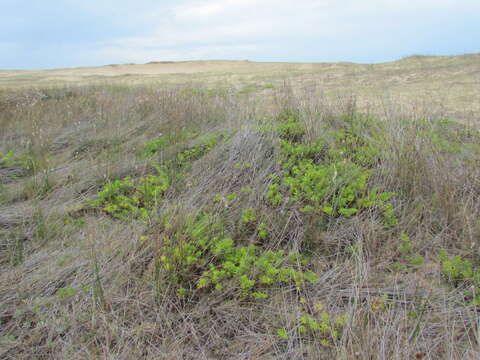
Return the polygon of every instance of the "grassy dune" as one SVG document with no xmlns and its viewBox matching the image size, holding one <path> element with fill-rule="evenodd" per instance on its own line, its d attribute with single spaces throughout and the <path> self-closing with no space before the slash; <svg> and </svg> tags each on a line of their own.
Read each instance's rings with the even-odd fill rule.
<svg viewBox="0 0 480 360">
<path fill-rule="evenodd" d="M 240 62 L 185 62 L 42 71 L 1 71 L 0 79 L 0 358 L 5 359 L 233 359 L 475 359 L 479 358 L 480 262 L 480 134 L 478 130 L 480 67 L 478 54 L 453 57 L 413 57 L 381 65 L 337 64 L 279 64 Z"/>
</svg>

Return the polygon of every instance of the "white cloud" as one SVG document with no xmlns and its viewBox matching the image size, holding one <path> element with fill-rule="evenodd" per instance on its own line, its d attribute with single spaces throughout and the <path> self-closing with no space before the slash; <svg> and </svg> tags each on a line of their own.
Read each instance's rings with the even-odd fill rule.
<svg viewBox="0 0 480 360">
<path fill-rule="evenodd" d="M 175 47 L 180 49 L 185 46 L 201 49 L 209 49 L 217 43 L 217 48 L 230 49 L 225 45 L 234 43 L 238 46 L 244 46 L 255 42 L 282 41 L 282 39 L 329 38 L 333 40 L 349 34 L 353 36 L 373 27 L 382 28 L 385 32 L 406 25 L 391 20 L 399 20 L 403 16 L 426 16 L 458 5 L 458 1 L 450 0 L 363 0 L 267 0 L 259 1 L 251 0 L 183 0 L 167 7 L 158 5 L 150 9 L 150 13 L 168 14 L 170 16 L 159 19 L 159 24 L 147 36 L 135 36 L 119 39 L 116 43 L 118 54 L 124 51 L 131 54 L 144 52 L 149 54 L 165 47 Z M 177 50 L 174 54 L 186 52 Z M 470 4 L 474 1 L 465 0 Z"/>
<path fill-rule="evenodd" d="M 383 60 L 408 53 L 426 52 L 435 53 L 450 51 L 427 46 L 435 39 L 437 44 L 441 43 L 441 33 L 448 27 L 454 32 L 460 27 L 465 25 L 464 19 L 480 13 L 480 1 L 474 0 L 251 0 L 138 0 L 134 2 L 127 0 L 82 0 L 64 0 L 61 7 L 53 0 L 24 0 L 24 7 L 12 5 L 10 11 L 0 15 L 0 26 L 4 24 L 0 40 L 21 44 L 25 52 L 31 49 L 34 31 L 18 31 L 24 28 L 10 20 L 19 17 L 28 24 L 38 22 L 38 26 L 31 28 L 44 30 L 39 37 L 38 50 L 45 49 L 50 35 L 50 47 L 62 42 L 63 46 L 73 46 L 63 53 L 70 55 L 70 62 L 80 66 L 88 58 L 101 63 L 126 62 L 146 62 L 154 60 L 181 60 L 195 58 L 239 58 L 282 60 L 294 59 L 308 61 L 340 59 L 346 60 L 373 59 Z M 62 10 L 67 15 L 65 28 L 78 18 L 82 19 L 70 33 L 59 34 L 57 27 L 48 27 L 49 23 L 56 24 L 62 20 Z M 480 29 L 470 19 L 470 29 Z M 452 39 L 449 49 L 459 48 Z M 42 17 L 37 16 L 38 7 L 43 10 Z M 470 35 L 476 31 L 468 30 Z M 21 34 L 25 40 L 19 40 Z M 45 59 L 49 58 L 45 50 Z"/>
<path fill-rule="evenodd" d="M 231 59 L 243 59 L 245 54 L 251 54 L 259 50 L 258 46 L 253 44 L 247 45 L 211 45 L 192 47 L 187 49 L 167 48 L 159 47 L 155 48 L 112 47 L 103 48 L 97 51 L 96 56 L 100 62 L 106 63 L 105 59 L 122 59 L 122 63 L 143 63 L 151 61 L 160 60 L 178 61 L 183 60 L 218 59 L 226 59 L 225 54 L 232 54 Z"/>
</svg>

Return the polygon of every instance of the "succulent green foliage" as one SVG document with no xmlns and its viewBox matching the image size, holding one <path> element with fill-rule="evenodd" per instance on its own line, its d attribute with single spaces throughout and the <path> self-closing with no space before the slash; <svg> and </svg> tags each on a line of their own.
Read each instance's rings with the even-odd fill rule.
<svg viewBox="0 0 480 360">
<path fill-rule="evenodd" d="M 168 143 L 168 138 L 164 137 L 165 136 L 161 136 L 159 137 L 154 139 L 146 142 L 144 145 L 142 153 L 143 157 L 147 158 L 150 157 L 156 153 L 164 148 Z"/>
<path fill-rule="evenodd" d="M 374 145 L 372 140 L 368 140 L 363 136 L 357 134 L 355 130 L 351 128 L 348 128 L 342 131 L 338 131 L 333 133 L 335 140 L 335 146 L 328 150 L 328 155 L 332 160 L 341 161 L 348 159 L 356 164 L 367 167 L 373 167 L 381 159 L 382 155 L 380 148 Z"/>
<path fill-rule="evenodd" d="M 123 220 L 137 218 L 146 220 L 150 211 L 161 201 L 162 195 L 169 189 L 169 179 L 165 172 L 159 171 L 157 175 L 149 175 L 143 178 L 133 179 L 127 177 L 120 180 L 115 180 L 105 185 L 101 191 L 97 194 L 96 199 L 90 202 L 91 205 L 104 211 L 114 217 Z"/>
<path fill-rule="evenodd" d="M 289 115 L 277 127 L 277 132 L 280 138 L 280 145 L 281 163 L 283 170 L 283 176 L 280 183 L 276 182 L 270 185 L 267 194 L 267 201 L 272 205 L 277 205 L 283 200 L 282 189 L 286 190 L 291 196 L 291 200 L 305 204 L 301 211 L 306 213 L 311 212 L 319 212 L 329 216 L 342 216 L 349 217 L 357 214 L 363 209 L 376 208 L 382 212 L 386 226 L 396 225 L 397 220 L 394 213 L 393 205 L 389 200 L 397 194 L 389 192 L 382 192 L 379 187 L 369 188 L 368 181 L 373 172 L 372 168 L 379 162 L 382 156 L 378 146 L 371 143 L 364 133 L 365 123 L 369 119 L 356 121 L 351 118 L 346 118 L 347 124 L 344 129 L 326 133 L 309 143 L 304 143 L 305 128 L 299 118 Z"/>
<path fill-rule="evenodd" d="M 472 303 L 478 307 L 480 304 L 480 268 L 476 267 L 469 261 L 457 255 L 451 257 L 445 249 L 441 249 L 438 256 L 441 263 L 441 271 L 446 281 L 457 287 L 462 285 L 465 287 L 469 286 L 474 289 L 473 293 L 468 295 L 472 298 Z"/>
<path fill-rule="evenodd" d="M 255 210 L 251 208 L 247 208 L 242 211 L 242 222 L 245 224 L 253 224 L 257 222 L 257 218 Z"/>
<path fill-rule="evenodd" d="M 121 220 L 126 220 L 134 218 L 146 220 L 153 209 L 162 201 L 162 197 L 169 188 L 174 183 L 178 184 L 178 180 L 181 176 L 181 169 L 187 167 L 191 162 L 200 158 L 213 148 L 219 142 L 220 136 L 214 135 L 208 135 L 200 143 L 185 149 L 177 153 L 174 158 L 159 164 L 150 164 L 156 170 L 156 174 L 146 176 L 134 179 L 127 177 L 107 183 L 100 192 L 98 192 L 95 199 L 89 202 L 91 206 L 101 209 L 110 215 Z M 163 137 L 147 142 L 144 151 L 144 156 L 150 156 L 163 147 L 168 141 Z"/>
<path fill-rule="evenodd" d="M 292 195 L 292 200 L 305 202 L 319 209 L 325 208 L 325 211 L 328 215 L 341 214 L 349 216 L 355 214 L 357 211 L 355 202 L 359 200 L 366 191 L 366 182 L 369 176 L 369 172 L 352 163 L 337 163 L 325 165 L 315 165 L 310 160 L 305 160 L 293 167 L 289 175 L 284 177 L 283 181 L 287 189 Z"/>
<path fill-rule="evenodd" d="M 272 183 L 274 184 L 270 184 L 268 189 L 267 196 L 267 200 L 271 205 L 276 206 L 280 204 L 283 200 L 283 196 L 280 191 L 280 185 L 277 183 Z"/>
<path fill-rule="evenodd" d="M 288 339 L 288 334 L 286 329 L 280 328 L 282 329 L 277 329 L 276 333 L 281 339 L 286 340 Z"/>
<path fill-rule="evenodd" d="M 146 142 L 141 150 L 140 156 L 145 159 L 151 158 L 152 156 L 161 151 L 164 151 L 170 148 L 174 147 L 178 144 L 188 139 L 191 139 L 199 134 L 196 132 L 181 131 L 177 132 L 172 132 L 164 134 L 160 134 L 158 137 Z M 210 137 L 214 135 L 209 135 L 206 137 Z"/>
<path fill-rule="evenodd" d="M 258 299 L 262 299 L 268 296 L 265 291 L 271 286 L 286 283 L 292 283 L 300 287 L 305 281 L 314 282 L 318 279 L 313 272 L 297 270 L 290 263 L 290 256 L 281 250 L 276 251 L 263 249 L 254 245 L 242 245 L 227 235 L 223 228 L 223 224 L 210 215 L 205 213 L 194 217 L 190 217 L 185 225 L 171 237 L 165 237 L 163 241 L 162 255 L 159 259 L 167 281 L 177 289 L 202 289 L 206 291 L 221 290 L 227 286 L 237 289 L 237 296 Z"/>
<path fill-rule="evenodd" d="M 211 134 L 204 137 L 199 143 L 192 146 L 178 153 L 174 161 L 178 166 L 182 167 L 187 165 L 192 162 L 201 158 L 214 147 L 217 145 L 220 140 L 221 136 Z"/>
<path fill-rule="evenodd" d="M 322 138 L 318 138 L 313 142 L 309 144 L 299 143 L 292 142 L 284 139 L 280 140 L 282 160 L 282 169 L 290 169 L 300 162 L 306 160 L 308 160 L 314 163 L 317 163 L 322 160 L 325 156 L 328 149 L 328 145 Z"/>
<path fill-rule="evenodd" d="M 226 195 L 225 198 L 227 201 L 233 201 L 237 199 L 238 195 L 236 193 L 233 193 Z"/>
<path fill-rule="evenodd" d="M 257 235 L 260 240 L 267 240 L 270 235 L 267 225 L 263 222 L 259 224 L 257 228 Z"/>
<path fill-rule="evenodd" d="M 301 335 L 305 337 L 311 337 L 319 340 L 320 344 L 324 346 L 330 345 L 340 338 L 348 319 L 347 315 L 342 315 L 334 319 L 327 311 L 323 311 L 316 314 L 303 314 L 299 319 L 299 323 L 298 330 Z"/>
<path fill-rule="evenodd" d="M 298 117 L 293 114 L 288 116 L 278 125 L 277 130 L 280 137 L 285 140 L 289 142 L 299 142 L 302 138 L 306 131 L 304 126 L 302 122 L 298 118 Z"/>
</svg>

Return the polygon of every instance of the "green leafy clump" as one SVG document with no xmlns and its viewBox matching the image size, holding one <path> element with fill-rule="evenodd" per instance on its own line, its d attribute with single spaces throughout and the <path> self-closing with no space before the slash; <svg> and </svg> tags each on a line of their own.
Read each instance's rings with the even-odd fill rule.
<svg viewBox="0 0 480 360">
<path fill-rule="evenodd" d="M 304 135 L 306 131 L 304 125 L 295 114 L 287 114 L 281 123 L 277 127 L 277 131 L 280 137 L 285 140 L 289 142 L 299 142 Z"/>
<path fill-rule="evenodd" d="M 72 287 L 65 287 L 57 290 L 57 296 L 61 299 L 63 299 L 67 297 L 75 295 L 77 293 L 77 289 Z"/>
<path fill-rule="evenodd" d="M 286 340 L 288 339 L 288 334 L 286 329 L 282 328 L 281 329 L 277 329 L 276 333 L 281 339 Z"/>
<path fill-rule="evenodd" d="M 157 164 L 150 164 L 156 170 L 156 174 L 146 176 L 134 179 L 127 177 L 107 183 L 103 188 L 89 204 L 94 207 L 102 210 L 114 217 L 122 220 L 126 220 L 136 218 L 146 220 L 153 209 L 162 201 L 162 197 L 172 184 L 178 185 L 183 173 L 179 170 L 186 167 L 193 161 L 198 159 L 208 152 L 218 143 L 220 136 L 214 135 L 208 135 L 198 144 L 183 150 L 176 154 L 173 159 Z M 161 137 L 146 143 L 144 151 L 144 155 L 152 155 L 168 142 Z"/>
<path fill-rule="evenodd" d="M 257 219 L 256 213 L 254 209 L 250 208 L 247 208 L 242 211 L 242 217 L 241 215 L 242 221 L 243 223 L 247 225 L 256 223 Z"/>
<path fill-rule="evenodd" d="M 263 249 L 254 245 L 242 245 L 226 234 L 222 224 L 211 215 L 203 213 L 195 217 L 190 217 L 185 225 L 171 237 L 167 236 L 163 238 L 162 255 L 159 260 L 161 269 L 169 286 L 191 290 L 197 289 L 206 291 L 221 290 L 228 286 L 231 289 L 236 289 L 235 293 L 241 297 L 248 297 L 261 300 L 269 295 L 265 291 L 271 286 L 286 283 L 292 283 L 299 287 L 305 282 L 315 282 L 317 278 L 313 272 L 298 270 L 290 265 L 288 254 L 281 250 L 276 251 Z"/>
<path fill-rule="evenodd" d="M 262 222 L 258 225 L 257 230 L 257 235 L 260 240 L 266 240 L 270 235 L 267 225 L 263 222 Z"/>
<path fill-rule="evenodd" d="M 164 134 L 160 134 L 158 137 L 144 143 L 140 153 L 140 157 L 146 159 L 150 158 L 157 153 L 168 149 L 190 138 L 196 137 L 198 133 L 194 132 L 182 131 L 177 132 L 173 132 Z"/>
<path fill-rule="evenodd" d="M 405 233 L 401 233 L 399 239 L 401 243 L 401 245 L 399 245 L 398 249 L 401 254 L 405 254 L 407 253 L 413 248 L 413 244 L 409 236 Z"/>
<path fill-rule="evenodd" d="M 225 200 L 229 201 L 233 201 L 237 199 L 238 195 L 235 193 L 231 193 L 225 196 Z"/>
<path fill-rule="evenodd" d="M 476 267 L 469 261 L 457 255 L 451 257 L 445 249 L 441 249 L 438 256 L 441 263 L 441 272 L 445 280 L 457 287 L 461 286 L 473 288 L 473 293 L 467 295 L 472 298 L 472 303 L 477 306 L 480 305 L 480 269 Z"/>
<path fill-rule="evenodd" d="M 183 167 L 194 161 L 199 159 L 216 146 L 220 140 L 221 136 L 212 134 L 209 134 L 202 139 L 199 143 L 192 146 L 188 148 L 183 150 L 176 155 L 174 162 L 178 167 Z"/>
<path fill-rule="evenodd" d="M 310 337 L 319 340 L 320 344 L 324 346 L 329 346 L 340 338 L 348 319 L 348 315 L 342 315 L 338 317 L 334 318 L 326 311 L 322 311 L 315 314 L 304 313 L 299 319 L 299 323 L 298 330 L 301 335 L 305 337 Z"/>
<path fill-rule="evenodd" d="M 314 163 L 319 163 L 323 158 L 324 160 L 328 149 L 328 145 L 323 138 L 319 138 L 309 144 L 291 142 L 283 139 L 280 140 L 281 152 L 281 156 L 282 168 L 289 170 L 291 169 L 300 162 L 308 159 Z"/>
<path fill-rule="evenodd" d="M 376 208 L 380 210 L 384 217 L 385 225 L 390 226 L 395 225 L 397 221 L 394 212 L 393 204 L 389 200 L 397 194 L 390 192 L 382 192 L 379 187 L 369 188 L 368 181 L 374 171 L 370 169 L 379 162 L 382 155 L 378 146 L 368 142 L 366 137 L 362 135 L 363 127 L 350 119 L 350 127 L 333 132 L 329 132 L 309 143 L 304 142 L 305 129 L 299 119 L 289 116 L 276 128 L 280 138 L 280 150 L 283 173 L 280 183 L 276 182 L 270 185 L 267 194 L 267 200 L 272 205 L 277 205 L 283 200 L 282 189 L 291 195 L 291 200 L 299 202 L 305 205 L 300 211 L 307 213 L 318 212 L 330 216 L 342 216 L 349 217 L 357 214 L 363 209 Z"/>
<path fill-rule="evenodd" d="M 267 200 L 271 205 L 276 206 L 280 204 L 283 200 L 283 196 L 280 191 L 280 185 L 276 183 L 274 183 L 269 185 L 267 195 Z"/>
<path fill-rule="evenodd" d="M 399 237 L 400 243 L 397 249 L 401 256 L 402 262 L 397 262 L 393 264 L 393 268 L 397 271 L 406 271 L 411 270 L 417 268 L 423 264 L 425 260 L 423 256 L 415 254 L 413 252 L 414 245 L 407 233 L 401 233 Z"/>
<path fill-rule="evenodd" d="M 134 179 L 127 177 L 120 180 L 115 180 L 105 185 L 101 191 L 97 195 L 95 199 L 89 203 L 94 207 L 99 208 L 114 217 L 123 220 L 137 218 L 146 220 L 150 211 L 160 202 L 164 193 L 168 190 L 170 183 L 169 179 L 165 172 L 159 171 L 157 175 L 150 175 L 142 178 Z"/>
<path fill-rule="evenodd" d="M 382 153 L 379 147 L 374 144 L 372 140 L 367 139 L 363 136 L 359 135 L 354 128 L 348 128 L 342 131 L 337 131 L 332 134 L 335 140 L 335 145 L 328 150 L 328 156 L 334 161 L 341 161 L 345 159 L 348 159 L 357 164 L 367 167 L 373 167 L 382 157 Z"/>
<path fill-rule="evenodd" d="M 148 158 L 150 157 L 165 147 L 168 143 L 168 139 L 164 136 L 160 136 L 160 137 L 154 139 L 146 142 L 143 147 L 142 154 L 144 158 Z"/>
<path fill-rule="evenodd" d="M 369 172 L 352 163 L 336 163 L 324 165 L 316 165 L 308 160 L 304 160 L 292 168 L 290 174 L 284 177 L 283 182 L 287 189 L 292 195 L 293 200 L 307 203 L 313 206 L 317 209 L 322 210 L 328 215 L 341 214 L 349 216 L 355 214 L 358 210 L 355 203 L 362 197 L 366 190 L 366 182 L 369 176 Z"/>
</svg>

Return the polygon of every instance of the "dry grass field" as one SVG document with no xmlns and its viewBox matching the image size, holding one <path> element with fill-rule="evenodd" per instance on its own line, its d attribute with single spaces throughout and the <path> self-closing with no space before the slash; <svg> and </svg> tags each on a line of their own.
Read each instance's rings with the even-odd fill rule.
<svg viewBox="0 0 480 360">
<path fill-rule="evenodd" d="M 246 61 L 205 61 L 32 71 L 0 70 L 0 359 L 479 359 L 480 353 L 480 54 L 447 57 L 415 56 L 385 64 L 319 63 L 258 63 Z"/>
<path fill-rule="evenodd" d="M 480 95 L 480 54 L 469 54 L 460 56 L 411 56 L 395 62 L 375 64 L 331 63 L 262 63 L 246 61 L 197 61 L 175 62 L 154 62 L 143 65 L 113 65 L 91 68 L 64 69 L 31 71 L 16 71 L 0 70 L 0 89 L 37 88 L 71 86 L 115 84 L 125 86 L 147 85 L 166 87 L 183 87 L 187 86 L 258 93 L 269 94 L 269 89 L 281 87 L 286 82 L 293 87 L 319 91 L 324 95 L 353 94 L 357 97 L 357 105 L 364 110 L 386 102 L 400 103 L 423 108 L 435 106 L 435 111 L 441 111 L 451 117 L 472 120 L 480 109 L 479 99 Z"/>
</svg>

